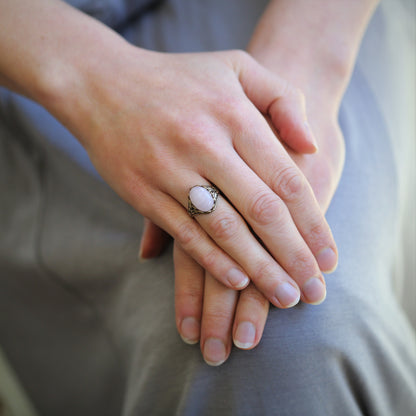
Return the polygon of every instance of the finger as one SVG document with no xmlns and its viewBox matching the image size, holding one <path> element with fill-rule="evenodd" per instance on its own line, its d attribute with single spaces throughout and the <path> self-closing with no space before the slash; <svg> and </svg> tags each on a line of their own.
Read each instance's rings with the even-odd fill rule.
<svg viewBox="0 0 416 416">
<path fill-rule="evenodd" d="M 196 215 L 195 219 L 218 245 L 234 259 L 248 275 L 249 277 L 273 304 L 282 308 L 290 307 L 298 303 L 300 296 L 300 292 L 296 283 L 280 265 L 270 255 L 253 234 L 244 220 L 235 209 L 225 198 L 220 196 L 214 213 Z M 183 182 L 188 184 L 203 180 L 197 177 L 193 178 L 189 175 Z M 178 199 L 185 199 L 185 195 L 177 195 Z M 169 192 L 175 193 L 178 189 L 170 189 Z M 298 231 L 293 227 L 296 234 L 300 237 Z"/>
<path fill-rule="evenodd" d="M 196 221 L 189 216 L 184 206 L 180 205 L 177 201 L 165 193 L 157 190 L 150 195 L 144 196 L 137 192 L 134 197 L 141 198 L 140 205 L 145 207 L 141 210 L 145 216 L 152 216 L 153 222 L 171 235 L 173 239 L 177 241 L 184 251 L 186 252 L 206 270 L 226 286 L 235 289 L 241 289 L 247 286 L 249 282 L 248 276 L 236 261 L 235 261 L 216 244 L 207 234 Z M 139 203 L 134 200 L 130 203 L 134 206 L 139 206 Z M 156 207 L 152 209 L 147 211 L 147 207 Z M 147 200 L 143 203 L 143 198 Z"/>
<path fill-rule="evenodd" d="M 203 309 L 201 329 L 201 349 L 204 359 L 209 365 L 216 366 L 221 365 L 228 357 L 232 349 L 231 333 L 235 309 L 238 297 L 238 292 L 225 287 L 215 279 L 211 275 L 207 273 L 205 277 L 205 284 Z"/>
<path fill-rule="evenodd" d="M 286 144 L 295 151 L 301 153 L 314 153 L 318 151 L 318 145 L 315 137 L 311 129 L 306 116 L 306 107 L 304 95 L 301 92 L 290 85 L 288 85 L 285 90 L 284 95 L 280 98 L 275 100 L 268 108 L 266 115 L 270 116 L 273 126 L 277 130 L 280 140 Z"/>
<path fill-rule="evenodd" d="M 304 300 L 309 303 L 317 304 L 322 302 L 326 296 L 325 282 L 315 258 L 296 226 L 284 201 L 261 180 L 244 162 L 234 157 L 228 157 L 227 169 L 223 171 L 217 169 L 212 179 L 220 187 L 243 217 L 250 225 L 256 234 L 262 241 L 273 257 L 283 268 L 302 290 Z M 270 301 L 278 306 L 271 296 L 271 287 L 281 288 L 281 286 L 273 286 L 271 278 L 279 280 L 279 276 L 272 276 L 276 271 L 275 267 L 263 269 L 264 263 L 246 253 L 252 262 L 248 265 L 237 260 L 246 271 L 256 286 Z M 318 207 L 317 215 L 322 219 L 322 215 Z M 244 192 L 240 192 L 242 182 L 244 186 Z M 293 164 L 293 169 L 297 168 Z"/>
<path fill-rule="evenodd" d="M 262 336 L 268 313 L 270 303 L 257 289 L 253 284 L 251 284 L 240 293 L 234 320 L 233 331 L 233 340 L 235 345 L 241 349 L 252 349 L 259 343 Z"/>
<path fill-rule="evenodd" d="M 320 270 L 327 273 L 332 271 L 336 268 L 338 258 L 336 244 L 328 224 L 311 187 L 300 170 L 289 156 L 281 144 L 271 132 L 266 121 L 260 119 L 253 126 L 257 139 L 256 147 L 252 145 L 252 140 L 246 136 L 235 141 L 235 149 L 244 160 L 270 188 L 276 194 L 284 201 L 297 228 L 317 260 Z M 306 158 L 315 156 L 302 156 Z"/>
<path fill-rule="evenodd" d="M 310 128 L 307 120 L 304 96 L 301 91 L 293 87 L 285 80 L 279 77 L 259 64 L 247 54 L 240 54 L 236 60 L 237 65 L 236 69 L 241 83 L 247 96 L 254 105 L 265 115 L 270 115 L 275 128 L 278 130 L 281 140 L 291 147 L 294 150 L 301 153 L 314 153 L 318 150 L 316 140 Z"/>
<path fill-rule="evenodd" d="M 176 323 L 178 331 L 185 343 L 194 344 L 198 342 L 200 338 L 200 334 L 202 310 L 204 290 L 204 270 L 192 258 L 187 255 L 179 245 L 175 241 L 174 246 L 175 287 L 175 307 Z"/>
<path fill-rule="evenodd" d="M 211 174 L 214 183 L 220 184 L 220 187 L 262 240 L 273 257 L 265 261 L 264 256 L 254 258 L 251 251 L 257 242 L 252 234 L 246 234 L 249 243 L 243 247 L 248 249 L 241 252 L 241 245 L 245 238 L 236 238 L 244 233 L 244 227 L 231 227 L 224 233 L 224 225 L 235 223 L 237 212 L 227 216 L 224 221 L 220 215 L 218 223 L 213 222 L 214 215 L 198 216 L 197 220 L 214 240 L 218 244 L 233 258 L 250 277 L 261 292 L 277 307 L 290 307 L 298 302 L 299 296 L 297 285 L 293 284 L 293 280 L 302 288 L 303 298 L 307 303 L 320 304 L 326 296 L 325 282 L 315 259 L 295 225 L 285 204 L 239 157 L 232 148 L 228 150 L 225 146 L 220 157 L 216 153 L 216 159 L 208 151 L 200 156 L 201 162 L 200 169 L 204 175 Z M 203 178 L 187 170 L 183 175 L 176 171 L 177 180 L 168 182 L 164 191 L 187 206 L 187 194 L 184 188 L 188 191 L 193 185 L 205 183 Z M 196 235 L 191 234 L 192 239 L 186 238 L 178 243 L 207 270 L 213 269 L 214 263 L 217 270 L 223 267 L 223 263 L 211 258 L 207 267 L 196 258 L 188 248 L 194 249 L 197 256 L 201 252 Z M 214 274 L 219 281 L 226 281 L 230 287 L 235 276 Z M 290 276 L 283 274 L 274 258 Z M 185 232 L 189 233 L 192 226 L 188 221 Z M 245 192 L 241 192 L 241 183 L 245 184 Z M 280 152 L 290 159 L 286 151 Z M 163 212 L 167 216 L 168 208 Z M 234 288 L 242 289 L 234 284 Z M 237 228 L 237 232 L 232 232 Z"/>
<path fill-rule="evenodd" d="M 250 145 L 245 144 L 243 148 L 237 146 L 240 141 L 235 141 L 236 150 L 248 164 L 288 205 L 290 212 L 294 215 L 294 219 L 306 241 L 315 255 L 322 271 L 331 272 L 337 267 L 337 250 L 329 228 L 323 218 L 318 215 L 317 211 L 318 205 L 314 199 L 312 190 L 304 185 L 305 181 L 300 179 L 300 175 L 290 168 L 287 163 L 276 165 L 276 157 L 281 146 L 264 122 L 262 127 L 255 123 L 256 136 L 264 142 L 254 147 L 252 143 L 253 131 L 250 138 Z M 273 124 L 279 133 L 280 139 L 297 151 L 306 151 L 298 149 L 298 143 L 301 147 L 303 142 L 316 143 L 306 118 L 305 100 L 302 93 L 289 85 L 286 81 L 279 78 L 251 59 L 246 59 L 241 66 L 239 74 L 241 82 L 248 97 L 258 109 L 271 118 Z M 287 168 L 285 175 L 280 174 Z M 305 199 L 307 193 L 309 198 Z"/>
<path fill-rule="evenodd" d="M 141 261 L 153 258 L 159 256 L 166 247 L 170 239 L 169 235 L 160 228 L 148 219 L 146 217 L 144 220 L 144 227 L 139 250 L 139 258 Z"/>
</svg>

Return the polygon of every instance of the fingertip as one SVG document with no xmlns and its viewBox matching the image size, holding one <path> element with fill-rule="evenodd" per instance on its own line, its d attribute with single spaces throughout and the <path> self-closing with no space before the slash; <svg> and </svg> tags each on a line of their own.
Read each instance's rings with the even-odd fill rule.
<svg viewBox="0 0 416 416">
<path fill-rule="evenodd" d="M 208 338 L 204 344 L 203 353 L 203 357 L 206 363 L 211 366 L 218 366 L 222 364 L 227 360 L 228 356 L 227 350 L 226 346 L 222 340 L 217 338 Z"/>
<path fill-rule="evenodd" d="M 275 290 L 275 294 L 273 301 L 276 307 L 283 308 L 290 308 L 294 306 L 299 303 L 300 297 L 300 293 L 298 288 L 287 282 L 283 282 L 278 284 Z M 274 301 L 275 298 L 278 302 Z"/>
<path fill-rule="evenodd" d="M 179 334 L 184 342 L 191 345 L 198 343 L 200 336 L 200 322 L 193 317 L 185 317 L 180 324 Z"/>
<path fill-rule="evenodd" d="M 250 279 L 240 270 L 236 268 L 232 268 L 228 273 L 227 278 L 227 280 L 232 289 L 241 290 L 248 286 L 249 282 L 250 284 Z"/>
<path fill-rule="evenodd" d="M 319 147 L 315 144 L 311 143 L 308 143 L 305 147 L 302 152 L 298 152 L 300 153 L 309 154 L 315 154 L 319 151 Z"/>
<path fill-rule="evenodd" d="M 329 274 L 335 271 L 337 267 L 338 263 L 338 256 L 335 250 L 329 247 L 322 249 L 317 255 L 316 258 L 321 271 L 327 274 Z"/>
<path fill-rule="evenodd" d="M 150 258 L 146 258 L 142 257 L 139 253 L 138 257 L 139 263 L 143 264 L 146 263 L 151 260 Z"/>
<path fill-rule="evenodd" d="M 143 244 L 143 238 L 142 241 L 141 241 L 138 253 L 138 259 L 140 263 L 145 263 L 150 260 L 151 260 L 152 257 L 149 257 L 144 249 Z"/>
<path fill-rule="evenodd" d="M 305 132 L 305 136 L 308 150 L 303 153 L 315 154 L 314 153 L 318 152 L 319 148 L 311 128 L 308 122 L 306 120 L 304 123 Z"/>
<path fill-rule="evenodd" d="M 140 247 L 138 254 L 138 259 L 140 263 L 145 263 L 153 259 L 159 255 L 160 253 L 158 249 L 158 251 L 144 250 L 141 248 Z"/>
<path fill-rule="evenodd" d="M 297 116 L 295 116 L 289 113 L 281 113 L 273 118 L 273 123 L 275 132 L 278 133 L 278 137 L 280 141 L 290 147 L 294 151 L 301 154 L 313 154 L 318 152 L 319 148 L 314 135 L 307 121 L 304 121 Z"/>
<path fill-rule="evenodd" d="M 303 285 L 302 289 L 305 299 L 309 304 L 314 305 L 318 305 L 322 303 L 326 298 L 327 293 L 326 290 L 326 286 L 322 277 L 312 277 Z"/>
<path fill-rule="evenodd" d="M 253 323 L 246 321 L 244 322 L 240 322 L 238 325 L 233 338 L 234 345 L 239 348 L 246 350 L 254 348 L 256 344 L 255 342 L 256 338 L 256 329 Z"/>
</svg>

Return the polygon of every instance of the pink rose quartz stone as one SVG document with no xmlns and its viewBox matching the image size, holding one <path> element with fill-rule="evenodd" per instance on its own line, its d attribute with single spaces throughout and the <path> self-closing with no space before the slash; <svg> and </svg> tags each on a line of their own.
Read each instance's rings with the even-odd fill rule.
<svg viewBox="0 0 416 416">
<path fill-rule="evenodd" d="M 193 205 L 199 210 L 204 212 L 209 211 L 213 208 L 214 204 L 214 200 L 212 196 L 208 190 L 201 186 L 196 186 L 191 189 L 189 193 L 189 197 Z"/>
</svg>

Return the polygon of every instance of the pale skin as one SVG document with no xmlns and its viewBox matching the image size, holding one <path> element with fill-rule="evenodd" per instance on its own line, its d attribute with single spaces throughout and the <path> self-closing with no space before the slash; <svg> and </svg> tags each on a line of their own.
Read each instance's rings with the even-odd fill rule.
<svg viewBox="0 0 416 416">
<path fill-rule="evenodd" d="M 303 95 L 282 79 L 275 76 L 242 51 L 176 55 L 151 52 L 130 45 L 108 28 L 61 2 L 44 0 L 34 3 L 27 0 L 2 1 L 0 71 L 5 85 L 39 102 L 69 128 L 85 147 L 101 175 L 128 203 L 171 235 L 189 255 L 214 277 L 230 288 L 243 289 L 251 281 L 275 306 L 288 307 L 298 303 L 301 291 L 312 302 L 319 302 L 324 295 L 324 280 L 321 271 L 333 268 L 337 260 L 335 243 L 310 186 L 262 115 L 268 114 L 283 140 L 299 151 L 315 152 L 314 138 L 307 128 Z M 229 199 L 220 198 L 215 216 L 190 218 L 186 210 L 188 190 L 195 184 L 211 183 L 216 184 Z M 255 157 L 255 148 L 262 148 L 270 156 L 266 162 Z M 306 294 L 311 279 L 322 289 Z M 266 250 L 253 235 L 246 221 L 268 248 Z M 308 213 L 303 212 L 301 200 L 309 206 Z"/>
<path fill-rule="evenodd" d="M 263 18 L 248 50 L 258 61 L 241 51 L 214 53 L 174 55 L 146 51 L 128 44 L 111 30 L 61 2 L 50 0 L 2 0 L 0 20 L 0 83 L 41 103 L 81 141 L 103 178 L 132 206 L 175 239 L 177 323 L 182 336 L 192 342 L 200 339 L 204 357 L 210 364 L 219 364 L 226 359 L 231 348 L 232 319 L 237 301 L 237 289 L 242 289 L 234 322 L 234 341 L 239 344 L 236 338 L 237 325 L 251 317 L 256 329 L 254 344 L 240 343 L 244 348 L 251 348 L 259 342 L 270 302 L 279 307 L 291 307 L 301 299 L 309 303 L 319 303 L 325 298 L 325 283 L 322 273 L 333 269 L 337 262 L 336 246 L 322 211 L 323 201 L 329 202 L 339 177 L 343 156 L 325 156 L 326 149 L 338 148 L 337 140 L 320 138 L 320 152 L 308 159 L 299 153 L 314 153 L 316 148 L 313 134 L 327 136 L 335 132 L 342 142 L 335 116 L 340 98 L 337 88 L 336 100 L 314 95 L 307 76 L 291 80 L 292 72 L 287 69 L 286 77 L 300 87 L 306 87 L 306 99 L 314 103 L 305 109 L 305 96 L 280 76 L 286 69 L 265 53 L 279 45 L 264 45 L 261 33 L 270 29 Z M 214 215 L 190 218 L 186 212 L 187 194 L 191 185 L 211 183 L 218 186 L 233 205 L 221 198 Z M 203 316 L 198 335 L 191 339 L 183 333 L 182 322 L 186 317 L 201 319 L 202 296 L 205 296 Z M 226 347 L 220 359 L 208 356 L 206 339 L 220 340 Z M 317 108 L 321 99 L 332 116 L 330 121 L 320 122 Z M 313 179 L 318 166 L 334 176 L 321 182 Z M 275 130 L 279 132 L 280 140 L 298 153 L 294 157 L 276 137 Z M 224 302 L 223 322 L 216 319 Z M 252 233 L 251 228 L 263 242 L 263 247 Z M 307 128 L 307 114 L 313 129 Z"/>
<path fill-rule="evenodd" d="M 270 4 L 259 22 L 247 50 L 267 68 L 282 75 L 305 93 L 307 115 L 319 146 L 319 151 L 312 155 L 303 155 L 289 152 L 312 186 L 323 212 L 327 210 L 339 182 L 344 158 L 344 146 L 342 134 L 337 121 L 339 106 L 353 68 L 360 43 L 367 24 L 378 2 L 374 1 L 361 1 L 339 0 L 334 2 L 302 0 L 274 0 Z M 224 362 L 230 354 L 232 343 L 241 349 L 250 349 L 258 345 L 262 335 L 270 304 L 253 284 L 238 293 L 219 284 L 181 249 L 180 245 L 175 243 L 176 302 L 176 319 L 178 330 L 184 340 L 189 343 L 200 341 L 203 357 L 210 365 L 218 365 Z M 150 251 L 160 249 L 163 236 L 151 223 L 147 223 L 142 244 Z"/>
</svg>

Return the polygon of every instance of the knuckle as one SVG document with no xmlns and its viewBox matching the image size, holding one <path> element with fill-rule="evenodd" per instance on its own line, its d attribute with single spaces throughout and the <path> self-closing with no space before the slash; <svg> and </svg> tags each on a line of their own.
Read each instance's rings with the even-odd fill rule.
<svg viewBox="0 0 416 416">
<path fill-rule="evenodd" d="M 231 51 L 231 52 L 235 57 L 235 58 L 243 62 L 251 61 L 252 59 L 251 55 L 245 51 L 241 49 L 236 49 Z"/>
<path fill-rule="evenodd" d="M 236 217 L 227 213 L 226 215 L 219 216 L 212 222 L 210 226 L 213 238 L 220 241 L 232 239 L 236 234 L 238 230 L 238 221 Z"/>
<path fill-rule="evenodd" d="M 202 152 L 209 151 L 212 147 L 211 143 L 213 139 L 209 139 L 216 136 L 211 135 L 212 127 L 210 121 L 203 117 L 192 117 L 189 115 L 180 115 L 175 121 L 175 125 L 170 129 L 175 139 L 176 146 L 183 152 Z"/>
<path fill-rule="evenodd" d="M 221 327 L 228 327 L 230 324 L 233 316 L 227 308 L 224 308 L 224 305 L 214 305 L 217 307 L 207 308 L 204 312 L 204 317 L 205 325 L 213 325 L 217 330 Z"/>
<path fill-rule="evenodd" d="M 279 82 L 280 96 L 284 98 L 288 96 L 291 92 L 292 88 L 291 84 L 285 79 L 283 78 L 279 78 Z M 273 102 L 273 104 L 277 103 L 277 100 Z"/>
<path fill-rule="evenodd" d="M 283 206 L 282 201 L 270 192 L 262 192 L 254 198 L 249 210 L 249 214 L 254 221 L 262 225 L 268 225 L 276 221 L 280 216 L 283 210 Z"/>
<path fill-rule="evenodd" d="M 248 124 L 247 121 L 247 117 L 251 114 L 246 103 L 241 100 L 241 97 L 230 96 L 225 98 L 217 107 L 217 112 L 219 116 L 225 124 L 232 137 L 240 137 L 244 135 L 247 131 Z"/>
<path fill-rule="evenodd" d="M 328 233 L 328 229 L 326 225 L 323 220 L 318 222 L 317 222 L 312 225 L 308 233 L 308 240 L 315 246 L 319 246 L 325 247 L 328 243 L 329 238 Z"/>
<path fill-rule="evenodd" d="M 176 290 L 175 295 L 177 300 L 182 299 L 187 303 L 191 303 L 191 304 L 201 300 L 203 294 L 203 290 L 200 286 L 196 284 L 192 285 L 193 284 L 188 284 L 186 285 L 176 285 L 175 292 Z"/>
<path fill-rule="evenodd" d="M 303 104 L 305 101 L 305 96 L 303 92 L 298 88 L 291 85 L 290 84 L 287 88 L 288 91 L 293 97 L 295 99 L 301 103 Z"/>
<path fill-rule="evenodd" d="M 312 254 L 308 250 L 304 249 L 299 249 L 291 255 L 288 260 L 286 266 L 288 272 L 292 275 L 301 277 L 309 277 L 318 271 L 316 263 Z"/>
<path fill-rule="evenodd" d="M 285 81 L 284 79 L 283 89 L 283 93 L 282 95 L 287 99 L 291 101 L 297 102 L 304 103 L 305 99 L 305 96 L 302 90 L 292 84 L 288 81 L 287 80 Z"/>
<path fill-rule="evenodd" d="M 270 282 L 272 278 L 276 276 L 276 271 L 274 267 L 267 261 L 262 261 L 256 265 L 255 270 L 253 274 L 252 279 L 255 284 L 257 288 L 263 287 L 263 288 Z"/>
<path fill-rule="evenodd" d="M 305 188 L 305 179 L 301 173 L 293 166 L 289 166 L 278 172 L 273 182 L 273 190 L 284 200 L 288 202 L 293 202 L 299 200 L 301 197 Z"/>
<path fill-rule="evenodd" d="M 235 49 L 227 52 L 229 58 L 229 62 L 236 72 L 239 73 L 244 69 L 252 68 L 254 65 L 258 65 L 254 58 L 247 52 L 243 50 L 239 49 Z"/>
<path fill-rule="evenodd" d="M 122 171 L 122 185 L 126 191 L 126 195 L 128 195 L 130 202 L 130 198 L 134 201 L 140 201 L 145 205 L 150 206 L 151 204 L 149 196 L 150 196 L 148 191 L 149 185 L 140 173 L 134 174 L 133 175 L 129 174 L 127 175 Z"/>
<path fill-rule="evenodd" d="M 196 229 L 195 225 L 187 221 L 185 221 L 176 226 L 174 238 L 185 251 L 189 251 L 199 240 L 200 236 Z"/>
<path fill-rule="evenodd" d="M 212 274 L 213 274 L 213 270 L 215 270 L 220 260 L 220 258 L 218 250 L 214 249 L 210 249 L 210 250 L 203 254 L 201 258 L 200 262 L 203 268 Z"/>
<path fill-rule="evenodd" d="M 204 155 L 207 159 L 216 161 L 221 160 L 222 156 L 219 150 L 220 148 L 219 144 L 214 135 L 209 137 L 201 135 L 195 142 L 195 147 L 190 151 L 195 154 Z M 225 148 L 224 151 L 225 154 Z"/>
<path fill-rule="evenodd" d="M 259 291 L 254 287 L 253 287 L 245 294 L 243 294 L 245 302 L 249 302 L 251 306 L 251 309 L 254 313 L 258 310 L 254 308 L 262 308 L 259 310 L 261 310 L 266 306 L 267 306 L 269 302 L 265 296 Z"/>
</svg>

